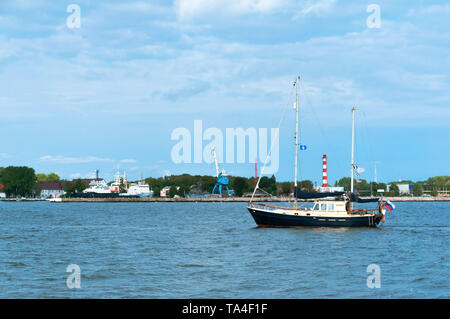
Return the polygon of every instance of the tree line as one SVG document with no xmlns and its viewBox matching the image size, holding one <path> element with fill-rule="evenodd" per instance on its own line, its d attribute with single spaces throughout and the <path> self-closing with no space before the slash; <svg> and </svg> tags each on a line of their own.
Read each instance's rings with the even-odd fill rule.
<svg viewBox="0 0 450 319">
<path fill-rule="evenodd" d="M 438 196 L 438 190 L 450 190 L 450 176 L 437 176 L 426 179 L 428 180 L 414 182 L 410 180 L 400 181 L 402 182 L 395 181 L 388 183 L 384 183 L 368 182 L 363 179 L 355 179 L 354 186 L 354 190 L 364 196 L 376 196 L 379 189 L 385 190 L 384 196 L 399 196 L 400 194 L 398 184 L 408 184 L 413 185 L 412 190 L 413 196 L 422 196 L 426 190 L 432 196 Z M 345 191 L 350 191 L 350 185 L 351 181 L 350 177 L 345 177 L 335 182 L 335 186 L 339 186 L 344 187 Z M 389 192 L 387 190 L 389 185 Z"/>
<path fill-rule="evenodd" d="M 59 181 L 60 177 L 56 173 L 44 174 L 36 174 L 34 169 L 29 167 L 23 166 L 10 166 L 6 167 L 0 167 L 0 183 L 2 186 L 2 190 L 8 197 L 13 196 L 29 197 L 33 196 L 36 190 L 34 188 L 37 181 Z"/>
<path fill-rule="evenodd" d="M 60 177 L 56 173 L 44 174 L 40 173 L 36 174 L 34 169 L 26 166 L 9 166 L 8 168 L 0 167 L 0 184 L 4 186 L 2 191 L 8 196 L 20 196 L 24 197 L 33 196 L 33 192 L 36 181 L 60 181 Z M 172 197 L 176 195 L 184 197 L 192 192 L 205 193 L 211 193 L 212 190 L 217 180 L 216 176 L 183 174 L 181 175 L 174 175 L 156 178 L 148 177 L 144 181 L 150 185 L 156 196 L 158 196 L 164 187 L 169 186 L 170 190 L 168 195 Z M 361 196 L 376 196 L 378 188 L 385 190 L 385 196 L 399 196 L 398 182 L 384 183 L 367 182 L 365 179 L 355 179 L 354 188 Z M 436 196 L 438 191 L 445 188 L 450 189 L 450 176 L 436 176 L 420 182 L 404 181 L 400 183 L 405 184 L 414 184 L 412 191 L 414 196 L 421 196 L 425 190 L 430 191 L 432 196 Z M 259 184 L 259 188 L 269 194 L 276 196 L 285 196 L 291 194 L 294 189 L 294 183 L 290 182 L 278 182 L 273 174 L 271 177 L 265 176 L 261 177 Z M 229 176 L 230 183 L 229 187 L 234 190 L 235 196 L 242 196 L 243 194 L 253 192 L 256 182 L 254 177 Z M 64 189 L 68 196 L 78 192 L 82 192 L 86 187 L 85 181 L 81 180 L 76 180 L 72 181 L 64 181 L 65 186 Z M 313 192 L 315 191 L 312 181 L 308 180 L 298 182 L 298 187 L 304 191 Z M 335 182 L 334 186 L 344 187 L 345 192 L 350 190 L 350 177 L 345 177 Z M 388 184 L 390 187 L 387 193 Z"/>
<path fill-rule="evenodd" d="M 144 181 L 149 184 L 154 192 L 155 196 L 159 196 L 161 190 L 165 187 L 171 187 L 167 196 L 172 197 L 176 195 L 184 197 L 191 193 L 211 193 L 217 181 L 217 177 L 204 175 L 195 175 L 184 174 L 180 175 L 174 175 L 157 178 L 148 178 Z M 294 191 L 294 183 L 286 182 L 277 182 L 276 177 L 272 175 L 271 177 L 265 176 L 261 177 L 259 184 L 259 188 L 264 192 L 274 196 L 284 195 L 288 195 Z M 256 182 L 254 177 L 229 176 L 229 188 L 233 190 L 235 195 L 240 197 L 247 193 L 253 192 Z M 299 187 L 306 191 L 314 191 L 313 183 L 310 181 L 299 182 Z"/>
</svg>

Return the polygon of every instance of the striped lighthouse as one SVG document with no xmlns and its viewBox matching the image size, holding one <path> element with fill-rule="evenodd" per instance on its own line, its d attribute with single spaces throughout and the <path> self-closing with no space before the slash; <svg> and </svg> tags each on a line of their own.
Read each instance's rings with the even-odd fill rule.
<svg viewBox="0 0 450 319">
<path fill-rule="evenodd" d="M 327 177 L 327 156 L 325 155 L 323 155 L 323 172 L 322 187 L 329 187 Z"/>
</svg>

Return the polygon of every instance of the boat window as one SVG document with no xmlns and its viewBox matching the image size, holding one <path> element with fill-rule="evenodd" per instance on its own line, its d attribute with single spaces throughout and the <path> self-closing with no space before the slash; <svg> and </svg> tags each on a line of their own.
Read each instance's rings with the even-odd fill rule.
<svg viewBox="0 0 450 319">
<path fill-rule="evenodd" d="M 334 203 L 329 203 L 328 205 L 328 209 L 329 211 L 333 211 L 334 209 Z"/>
<path fill-rule="evenodd" d="M 321 208 L 320 206 L 320 210 L 326 211 L 324 210 L 326 210 L 326 204 L 320 204 Z"/>
<path fill-rule="evenodd" d="M 314 205 L 313 210 L 319 210 L 319 204 L 317 203 L 315 204 Z"/>
</svg>

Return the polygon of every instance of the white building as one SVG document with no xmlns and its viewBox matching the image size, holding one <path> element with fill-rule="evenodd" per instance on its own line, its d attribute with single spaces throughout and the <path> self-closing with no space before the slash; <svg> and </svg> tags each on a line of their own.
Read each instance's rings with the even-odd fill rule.
<svg viewBox="0 0 450 319">
<path fill-rule="evenodd" d="M 57 198 L 63 196 L 65 193 L 64 189 L 65 183 L 60 181 L 39 181 L 41 182 L 36 182 L 34 189 L 36 196 L 43 198 Z"/>
<path fill-rule="evenodd" d="M 402 195 L 408 195 L 412 194 L 412 185 L 408 184 L 397 184 L 397 185 L 399 189 L 399 194 Z"/>
<path fill-rule="evenodd" d="M 160 197 L 169 197 L 169 192 L 171 188 L 171 186 L 167 186 L 162 189 L 161 189 L 160 193 Z M 181 188 L 178 186 L 176 186 L 176 189 L 177 191 Z"/>
<path fill-rule="evenodd" d="M 322 193 L 325 192 L 344 192 L 344 187 L 323 187 L 321 186 L 316 188 L 317 191 Z"/>
<path fill-rule="evenodd" d="M 167 186 L 163 188 L 160 191 L 160 197 L 168 197 L 168 193 L 169 193 L 171 187 L 169 186 Z"/>
</svg>

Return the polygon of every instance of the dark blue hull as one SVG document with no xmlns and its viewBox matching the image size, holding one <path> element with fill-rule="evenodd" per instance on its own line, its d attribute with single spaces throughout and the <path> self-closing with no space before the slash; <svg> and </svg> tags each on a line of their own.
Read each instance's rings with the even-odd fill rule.
<svg viewBox="0 0 450 319">
<path fill-rule="evenodd" d="M 84 193 L 76 194 L 72 195 L 72 197 L 77 198 L 119 198 L 119 193 L 103 193 L 87 192 L 89 193 Z"/>
<path fill-rule="evenodd" d="M 277 213 L 273 213 L 253 208 L 248 208 L 248 209 L 258 226 L 275 227 L 303 227 L 301 226 L 310 227 L 376 227 L 381 220 L 381 215 L 359 216 L 355 215 L 355 216 L 341 218 L 331 217 L 301 216 L 286 215 Z"/>
</svg>

